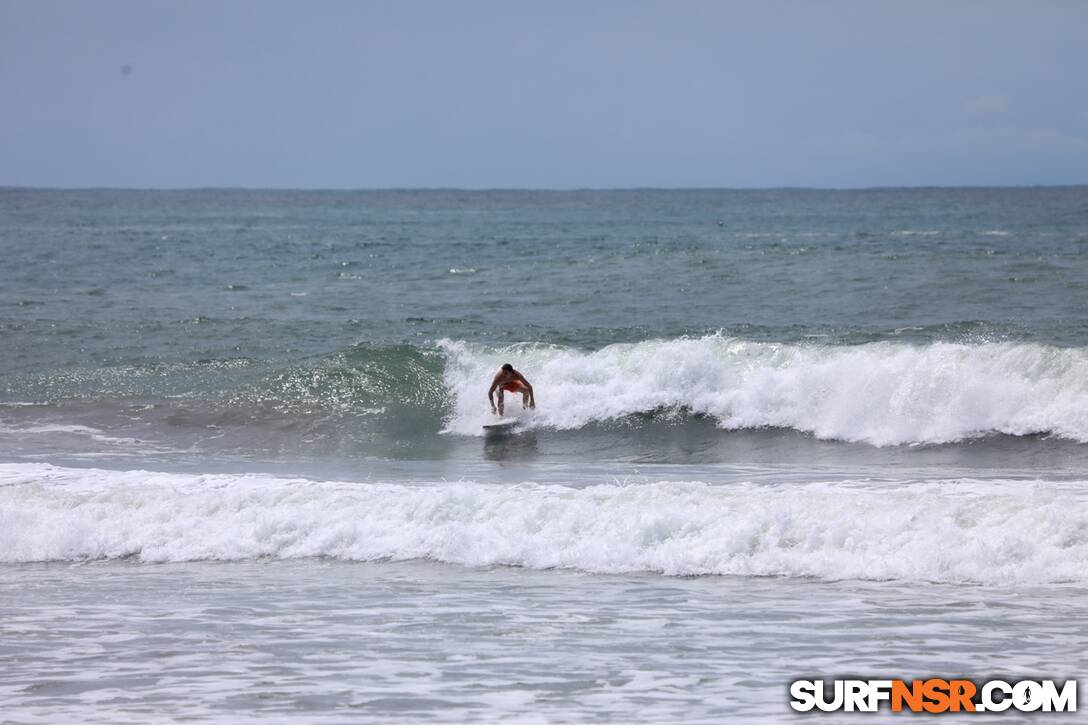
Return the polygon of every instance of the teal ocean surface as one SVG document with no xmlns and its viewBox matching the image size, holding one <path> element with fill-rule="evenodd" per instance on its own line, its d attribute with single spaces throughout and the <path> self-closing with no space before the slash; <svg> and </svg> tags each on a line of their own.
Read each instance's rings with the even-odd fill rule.
<svg viewBox="0 0 1088 725">
<path fill-rule="evenodd" d="M 15 722 L 260 721 L 494 720 L 716 722 L 732 716 L 788 721 L 787 682 L 812 675 L 1078 677 L 1088 651 L 1088 187 L 995 189 L 502 191 L 0 190 L 0 582 L 2 696 Z M 490 377 L 509 361 L 534 384 L 539 407 L 510 434 L 484 435 Z"/>
</svg>

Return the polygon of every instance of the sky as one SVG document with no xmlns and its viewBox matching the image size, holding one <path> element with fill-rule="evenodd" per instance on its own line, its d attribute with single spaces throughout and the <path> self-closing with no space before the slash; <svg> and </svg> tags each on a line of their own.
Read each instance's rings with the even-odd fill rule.
<svg viewBox="0 0 1088 725">
<path fill-rule="evenodd" d="M 824 187 L 1088 184 L 1088 2 L 1082 0 L 845 2 L 689 0 L 476 1 L 84 0 L 0 0 L 0 185 L 61 187 L 458 188 Z"/>
</svg>

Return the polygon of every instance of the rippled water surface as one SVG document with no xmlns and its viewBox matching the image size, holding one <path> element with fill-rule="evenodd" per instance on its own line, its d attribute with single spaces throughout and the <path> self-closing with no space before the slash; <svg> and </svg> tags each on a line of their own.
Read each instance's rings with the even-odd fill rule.
<svg viewBox="0 0 1088 725">
<path fill-rule="evenodd" d="M 1088 188 L 577 192 L 0 190 L 0 721 L 22 723 L 121 722 L 701 722 L 789 720 L 787 683 L 804 677 L 1081 677 L 1088 661 Z M 533 381 L 538 407 L 530 412 L 507 400 L 513 430 L 489 435 L 488 383 L 506 361 Z"/>
<path fill-rule="evenodd" d="M 143 722 L 157 718 L 238 721 L 382 722 L 411 721 L 719 722 L 742 716 L 767 721 L 804 719 L 788 710 L 786 681 L 814 675 L 949 673 L 982 677 L 1082 671 L 1088 646 L 1088 591 L 1078 586 L 1010 593 L 986 588 L 753 578 L 663 578 L 651 575 L 595 575 L 515 569 L 467 569 L 427 563 L 346 564 L 307 560 L 293 562 L 200 563 L 151 566 L 127 563 L 20 565 L 5 572 L 11 585 L 0 592 L 5 675 L 0 691 L 15 722 Z"/>
</svg>

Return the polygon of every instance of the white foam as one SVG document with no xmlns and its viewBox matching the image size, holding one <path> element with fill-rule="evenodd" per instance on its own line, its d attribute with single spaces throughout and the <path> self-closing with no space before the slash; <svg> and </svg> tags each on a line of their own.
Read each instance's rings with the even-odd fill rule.
<svg viewBox="0 0 1088 725">
<path fill-rule="evenodd" d="M 96 441 L 112 445 L 130 446 L 144 443 L 138 439 L 130 437 L 116 437 L 107 435 L 98 429 L 89 426 L 60 424 L 43 424 L 39 425 L 7 426 L 0 426 L 0 435 L 51 434 L 57 433 L 86 436 Z"/>
<path fill-rule="evenodd" d="M 1088 350 L 1023 343 L 933 344 L 923 345 L 883 342 L 854 346 L 764 343 L 714 336 L 611 345 L 595 352 L 541 345 L 518 345 L 497 349 L 451 341 L 440 342 L 448 357 L 445 380 L 455 399 L 446 431 L 475 436 L 489 415 L 486 388 L 498 367 L 509 360 L 533 382 L 539 407 L 533 425 L 575 430 L 590 423 L 661 409 L 683 409 L 713 417 L 723 429 L 782 427 L 808 432 L 820 438 L 884 445 L 952 442 L 993 433 L 1017 435 L 1048 433 L 1088 443 Z M 508 401 L 515 411 L 521 404 Z"/>
<path fill-rule="evenodd" d="M 9 426 L 0 426 L 0 432 L 13 433 L 64 433 L 93 435 L 100 434 L 100 430 L 87 426 L 79 425 L 57 424 L 43 424 L 39 425 Z"/>
<path fill-rule="evenodd" d="M 322 557 L 361 561 L 427 559 L 470 566 L 510 565 L 537 568 L 566 568 L 609 573 L 647 571 L 673 575 L 709 574 L 983 583 L 1018 585 L 1066 581 L 1088 584 L 1088 510 L 1084 483 L 954 480 L 933 482 L 710 485 L 698 482 L 660 482 L 585 487 L 459 483 L 424 485 L 324 482 L 256 475 L 205 475 L 67 468 L 26 464 L 0 464 L 0 562 L 19 562 L 131 557 L 146 562 Z"/>
</svg>

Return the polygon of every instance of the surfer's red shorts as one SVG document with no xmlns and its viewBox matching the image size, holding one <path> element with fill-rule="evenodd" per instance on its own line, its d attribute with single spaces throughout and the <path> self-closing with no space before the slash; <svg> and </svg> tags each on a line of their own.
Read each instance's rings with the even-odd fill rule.
<svg viewBox="0 0 1088 725">
<path fill-rule="evenodd" d="M 504 384 L 501 387 L 503 391 L 515 393 L 523 393 L 528 392 L 528 388 L 520 381 L 515 380 Z"/>
</svg>

